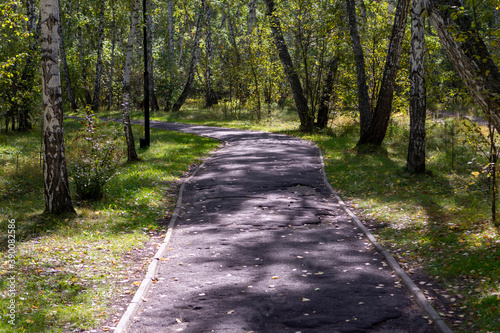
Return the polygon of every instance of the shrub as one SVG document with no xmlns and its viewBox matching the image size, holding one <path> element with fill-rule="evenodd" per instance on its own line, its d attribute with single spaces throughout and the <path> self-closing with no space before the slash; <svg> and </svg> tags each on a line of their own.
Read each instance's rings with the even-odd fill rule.
<svg viewBox="0 0 500 333">
<path fill-rule="evenodd" d="M 118 147 L 120 137 L 117 127 L 112 127 L 111 134 L 107 127 L 101 126 L 99 120 L 92 112 L 89 108 L 85 108 L 85 117 L 81 121 L 83 127 L 72 141 L 73 145 L 71 162 L 69 166 L 70 173 L 75 183 L 77 197 L 82 200 L 99 200 L 103 198 L 105 184 L 111 179 L 116 172 L 119 163 L 124 154 Z"/>
</svg>

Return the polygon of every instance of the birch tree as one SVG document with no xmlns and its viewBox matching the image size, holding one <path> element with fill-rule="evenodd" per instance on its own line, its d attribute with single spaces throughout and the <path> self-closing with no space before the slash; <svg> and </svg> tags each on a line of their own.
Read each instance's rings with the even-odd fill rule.
<svg viewBox="0 0 500 333">
<path fill-rule="evenodd" d="M 130 101 L 130 75 L 132 66 L 135 36 L 139 20 L 140 0 L 133 0 L 131 18 L 131 22 L 126 51 L 126 60 L 124 65 L 123 84 L 123 92 L 122 117 L 127 147 L 127 161 L 130 162 L 135 161 L 139 159 L 135 148 L 135 143 L 130 121 L 130 115 L 129 111 Z"/>
<path fill-rule="evenodd" d="M 212 7 L 207 2 L 206 11 L 206 50 L 207 64 L 205 72 L 205 106 L 208 107 L 218 104 L 218 99 L 212 85 L 213 81 L 212 72 L 212 63 L 213 59 L 212 50 L 212 27 L 211 29 L 212 21 Z"/>
<path fill-rule="evenodd" d="M 361 43 L 358 29 L 356 19 L 355 0 L 345 0 L 345 4 L 346 8 L 350 34 L 355 60 L 357 77 L 358 95 L 358 107 L 360 115 L 360 137 L 366 132 L 371 122 L 371 111 L 369 99 L 368 88 L 366 82 L 365 62 L 363 49 Z"/>
<path fill-rule="evenodd" d="M 457 71 L 465 84 L 474 100 L 491 120 L 496 129 L 500 132 L 500 73 L 477 29 L 477 22 L 473 22 L 467 14 L 461 11 L 461 5 L 459 0 L 426 0 L 425 7 L 431 22 L 438 34 L 441 43 L 446 50 Z"/>
<path fill-rule="evenodd" d="M 393 27 L 385 64 L 384 71 L 376 106 L 369 126 L 365 131 L 362 131 L 358 145 L 369 144 L 380 146 L 382 143 L 386 133 L 392 110 L 392 105 L 394 93 L 394 89 L 396 77 L 399 67 L 408 14 L 411 4 L 410 0 L 400 0 L 397 4 Z"/>
<path fill-rule="evenodd" d="M 103 67 L 102 60 L 103 45 L 104 35 L 104 23 L 105 1 L 101 0 L 101 4 L 99 16 L 99 27 L 98 34 L 99 38 L 98 45 L 97 56 L 96 73 L 95 78 L 94 93 L 92 105 L 92 110 L 97 111 L 101 102 L 99 102 L 100 96 L 101 85 L 102 67 Z"/>
<path fill-rule="evenodd" d="M 425 173 L 425 143 L 426 131 L 425 127 L 426 113 L 426 98 L 425 75 L 424 61 L 425 51 L 425 21 L 423 15 L 423 0 L 412 0 L 411 17 L 411 45 L 410 68 L 410 138 L 406 168 L 412 173 Z"/>
<path fill-rule="evenodd" d="M 64 26 L 62 23 L 62 14 L 61 17 L 61 23 L 59 27 L 60 31 L 59 32 L 61 40 L 60 41 L 60 46 L 61 60 L 63 67 L 64 72 L 64 76 L 68 98 L 72 109 L 77 111 L 78 107 L 74 95 L 69 70 L 66 53 L 65 42 L 64 44 L 65 32 Z M 72 15 L 71 14 L 71 7 L 68 11 L 68 16 Z M 60 0 L 58 0 L 59 9 L 61 10 Z"/>
<path fill-rule="evenodd" d="M 312 132 L 314 125 L 314 117 L 310 112 L 307 100 L 304 93 L 300 79 L 295 69 L 281 28 L 281 23 L 275 11 L 275 4 L 273 0 L 264 0 L 267 7 L 267 14 L 269 18 L 272 34 L 278 53 L 280 59 L 291 88 L 293 96 L 300 120 L 300 130 L 307 132 Z"/>
<path fill-rule="evenodd" d="M 42 60 L 41 64 L 42 74 L 42 87 L 44 112 L 43 135 L 43 168 L 45 203 L 45 213 L 57 214 L 74 211 L 71 201 L 65 157 L 65 152 L 63 126 L 63 107 L 59 62 L 59 46 L 60 38 L 59 31 L 60 20 L 58 0 L 41 0 L 41 50 Z"/>
<path fill-rule="evenodd" d="M 206 0 L 202 0 L 202 3 L 197 19 L 195 36 L 193 44 L 191 59 L 189 67 L 187 80 L 181 93 L 174 104 L 172 108 L 172 112 L 178 112 L 182 106 L 185 102 L 191 89 L 195 76 L 195 71 L 199 60 L 200 54 L 200 47 L 201 27 L 202 19 L 206 6 Z"/>
</svg>

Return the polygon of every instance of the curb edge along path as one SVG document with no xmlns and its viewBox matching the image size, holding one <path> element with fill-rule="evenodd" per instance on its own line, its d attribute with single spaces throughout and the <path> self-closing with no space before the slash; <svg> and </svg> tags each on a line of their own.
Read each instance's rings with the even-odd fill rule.
<svg viewBox="0 0 500 333">
<path fill-rule="evenodd" d="M 367 229 L 356 215 L 350 210 L 330 184 L 327 179 L 323 156 L 320 149 L 318 148 L 322 174 L 324 184 L 333 195 L 343 209 L 354 221 L 357 226 L 365 235 L 375 248 L 385 259 L 396 275 L 400 278 L 407 289 L 415 298 L 416 303 L 424 313 L 429 316 L 437 330 L 442 333 L 451 333 L 451 330 L 432 306 L 424 295 L 408 275 L 400 266 L 391 254 L 378 243 L 372 233 Z M 171 219 L 168 226 L 168 231 L 162 244 L 150 263 L 147 273 L 135 295 L 116 327 L 115 332 L 123 333 L 128 331 L 135 317 L 140 309 L 154 281 L 156 281 L 160 262 L 167 251 L 172 233 L 181 208 L 184 188 L 205 164 L 203 163 L 181 184 L 178 199 Z M 196 133 L 196 128 L 201 129 L 201 128 L 215 130 L 236 131 L 241 132 L 244 130 L 207 127 L 203 126 L 160 122 L 152 122 L 152 127 L 189 133 L 214 138 L 209 134 L 202 134 Z M 220 141 L 226 143 L 225 139 L 215 138 Z"/>
</svg>

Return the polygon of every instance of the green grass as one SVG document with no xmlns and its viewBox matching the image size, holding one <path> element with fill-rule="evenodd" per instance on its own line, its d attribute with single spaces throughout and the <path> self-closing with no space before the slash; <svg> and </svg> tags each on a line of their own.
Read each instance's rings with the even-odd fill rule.
<svg viewBox="0 0 500 333">
<path fill-rule="evenodd" d="M 114 315 L 120 311 L 114 304 L 131 298 L 143 277 L 149 261 L 156 249 L 155 242 L 160 242 L 165 232 L 167 222 L 175 204 L 175 188 L 190 166 L 199 163 L 200 159 L 218 146 L 216 141 L 191 135 L 151 130 L 152 143 L 150 149 L 138 151 L 142 161 L 130 164 L 122 163 L 117 173 L 106 186 L 104 199 L 99 202 L 79 202 L 74 199 L 77 215 L 54 218 L 44 216 L 43 180 L 39 163 L 40 145 L 40 134 L 37 130 L 26 134 L 19 133 L 0 136 L 0 234 L 2 247 L 0 251 L 0 273 L 2 277 L 0 284 L 0 307 L 2 314 L 0 332 L 61 332 L 86 330 L 99 327 L 104 323 L 117 325 Z M 16 266 L 11 270 L 7 262 L 7 240 L 8 220 L 16 220 Z M 7 276 L 14 276 L 16 283 L 16 318 L 15 327 L 10 325 L 5 314 L 11 298 L 7 297 Z M 73 147 L 72 137 L 81 124 L 74 120 L 65 120 L 65 130 L 68 156 L 70 160 Z M 137 126 L 135 136 L 139 137 L 141 128 Z M 113 126 L 109 125 L 104 130 L 110 132 Z"/>
<path fill-rule="evenodd" d="M 439 294 L 441 299 L 436 305 L 453 330 L 459 332 L 500 332 L 500 239 L 498 230 L 491 221 L 488 181 L 481 168 L 488 163 L 477 145 L 471 141 L 459 120 L 428 121 L 427 154 L 427 175 L 411 175 L 405 171 L 407 145 L 409 137 L 407 116 L 399 115 L 393 118 L 389 127 L 387 137 L 382 147 L 374 153 L 366 154 L 354 148 L 357 142 L 359 129 L 353 118 L 338 116 L 331 124 L 331 128 L 321 133 L 304 134 L 297 131 L 298 123 L 292 109 L 272 110 L 272 117 L 266 117 L 259 123 L 255 121 L 255 115 L 244 110 L 224 119 L 220 106 L 213 110 L 201 108 L 193 100 L 179 114 L 159 112 L 153 114 L 153 119 L 269 131 L 294 135 L 316 142 L 323 151 L 329 181 L 339 193 L 366 222 L 383 245 L 391 251 L 410 275 L 421 276 L 421 271 L 438 283 L 438 287 L 427 291 Z M 430 287 L 422 284 L 423 291 Z"/>
</svg>

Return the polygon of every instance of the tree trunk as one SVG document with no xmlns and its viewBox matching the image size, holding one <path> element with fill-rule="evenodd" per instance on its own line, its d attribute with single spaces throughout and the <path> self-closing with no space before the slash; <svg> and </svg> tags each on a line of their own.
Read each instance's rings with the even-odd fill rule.
<svg viewBox="0 0 500 333">
<path fill-rule="evenodd" d="M 170 61 L 173 65 L 175 56 L 174 53 L 174 35 L 173 30 L 174 32 L 173 23 L 173 0 L 168 0 L 168 26 L 169 40 L 168 38 L 169 43 L 169 47 L 168 52 L 170 60 Z"/>
<path fill-rule="evenodd" d="M 27 14 L 27 31 L 32 35 L 29 42 L 29 50 L 30 54 L 23 69 L 23 72 L 20 79 L 20 86 L 18 89 L 25 91 L 32 89 L 33 85 L 33 81 L 37 65 L 35 63 L 37 60 L 37 52 L 39 44 L 40 34 L 40 28 L 37 24 L 36 9 L 34 0 L 26 0 Z M 19 114 L 19 129 L 23 131 L 29 130 L 32 128 L 32 124 L 30 120 L 30 112 L 31 108 L 29 103 L 22 103 L 22 105 L 17 105 L 17 102 L 13 109 L 12 109 L 6 113 L 13 115 L 14 117 L 15 112 L 14 108 L 20 107 Z M 12 118 L 12 122 L 13 128 L 15 122 L 14 118 Z"/>
<path fill-rule="evenodd" d="M 124 65 L 123 86 L 123 103 L 122 116 L 126 141 L 127 147 L 127 161 L 130 162 L 139 160 L 135 147 L 135 143 L 130 121 L 129 106 L 130 108 L 130 76 L 133 58 L 134 44 L 135 36 L 139 18 L 140 0 L 133 0 L 133 9 L 131 17 L 131 24 L 127 44 L 126 60 Z"/>
<path fill-rule="evenodd" d="M 96 74 L 95 78 L 94 93 L 92 107 L 93 111 L 98 111 L 100 103 L 99 99 L 100 99 L 101 82 L 102 70 L 103 65 L 102 64 L 102 57 L 104 34 L 104 19 L 105 1 L 101 0 L 101 5 L 99 17 L 99 38 L 97 54 Z"/>
<path fill-rule="evenodd" d="M 461 6 L 459 0 L 428 0 L 425 3 L 430 20 L 437 32 L 440 39 L 441 43 L 445 48 L 450 58 L 473 98 L 487 116 L 491 116 L 492 122 L 497 130 L 500 131 L 500 73 L 488 50 L 486 45 L 481 38 L 476 28 L 473 27 L 471 19 L 465 14 L 459 12 Z"/>
<path fill-rule="evenodd" d="M 247 25 L 247 34 L 250 35 L 252 34 L 252 30 L 257 20 L 256 17 L 256 6 L 257 0 L 250 0 L 249 5 L 248 3 L 249 11 Z"/>
<path fill-rule="evenodd" d="M 380 146 L 385 136 L 391 114 L 395 83 L 396 77 L 399 67 L 407 20 L 409 9 L 411 4 L 410 0 L 400 0 L 397 4 L 393 27 L 382 80 L 376 106 L 370 125 L 366 131 L 362 133 L 358 145 L 369 144 Z"/>
<path fill-rule="evenodd" d="M 58 0 L 40 0 L 42 29 L 41 33 L 42 75 L 42 85 L 44 112 L 43 136 L 44 156 L 43 168 L 45 201 L 45 213 L 58 214 L 68 212 L 74 213 L 70 195 L 68 176 L 65 159 L 65 152 L 63 126 L 63 108 L 59 64 L 59 43 L 60 39 L 59 30 L 60 22 Z"/>
<path fill-rule="evenodd" d="M 79 61 L 82 80 L 83 86 L 82 84 L 83 94 L 82 99 L 85 105 L 92 105 L 92 98 L 89 91 L 87 87 L 87 61 L 85 55 L 86 51 L 85 48 L 84 35 L 80 24 L 77 29 L 78 38 L 79 42 Z M 76 9 L 79 14 L 83 14 L 83 10 L 79 10 L 81 9 L 80 5 L 80 1 L 76 1 Z"/>
<path fill-rule="evenodd" d="M 66 87 L 69 101 L 71 105 L 72 110 L 76 111 L 78 109 L 73 92 L 72 85 L 70 77 L 69 72 L 64 41 L 65 33 L 64 26 L 62 23 L 62 14 L 61 17 L 61 23 L 59 27 L 60 31 L 59 33 L 61 38 L 60 45 L 61 59 L 64 71 L 64 78 L 66 83 Z M 59 9 L 61 10 L 60 0 L 58 0 Z M 72 14 L 69 11 L 68 15 Z"/>
<path fill-rule="evenodd" d="M 359 33 L 357 27 L 356 19 L 355 0 L 345 0 L 346 7 L 351 38 L 355 59 L 357 75 L 358 95 L 358 105 L 360 116 L 360 136 L 362 137 L 370 125 L 372 117 L 370 107 L 368 89 L 366 81 L 365 64 L 363 49 L 360 40 Z"/>
<path fill-rule="evenodd" d="M 292 59 L 291 59 L 286 42 L 284 39 L 281 27 L 281 24 L 278 17 L 275 13 L 275 4 L 273 0 L 265 0 L 268 9 L 267 14 L 270 19 L 270 24 L 274 41 L 278 51 L 279 57 L 282 63 L 286 75 L 290 84 L 295 103 L 299 116 L 301 125 L 300 126 L 301 131 L 312 132 L 314 127 L 314 118 L 309 109 L 307 100 L 304 93 L 299 77 L 294 68 Z"/>
<path fill-rule="evenodd" d="M 332 98 L 333 86 L 336 79 L 338 69 L 338 65 L 339 59 L 335 57 L 328 65 L 328 71 L 323 90 L 319 107 L 318 111 L 318 115 L 316 125 L 317 127 L 322 129 L 326 127 L 329 120 L 330 102 Z"/>
<path fill-rule="evenodd" d="M 172 108 L 172 112 L 178 112 L 182 106 L 185 102 L 189 94 L 192 85 L 194 80 L 196 67 L 198 63 L 199 58 L 200 48 L 201 24 L 203 15 L 206 5 L 206 0 L 202 0 L 202 4 L 197 18 L 196 29 L 192 52 L 192 55 L 187 79 L 182 92 L 174 104 Z"/>
<path fill-rule="evenodd" d="M 212 10 L 211 6 L 207 3 L 206 14 L 206 45 L 207 67 L 205 73 L 205 107 L 210 107 L 214 105 L 218 104 L 218 99 L 216 94 L 212 86 L 213 81 L 212 72 L 212 32 L 211 28 L 212 20 Z"/>
<path fill-rule="evenodd" d="M 147 53 L 148 57 L 149 89 L 150 102 L 152 111 L 156 111 L 159 110 L 158 100 L 155 93 L 154 74 L 154 64 L 153 51 L 154 35 L 153 22 L 151 13 L 153 12 L 151 0 L 148 0 L 147 3 L 148 9 L 147 22 L 148 44 Z"/>
<path fill-rule="evenodd" d="M 111 57 L 110 70 L 108 86 L 108 95 L 109 93 L 108 102 L 108 110 L 110 110 L 112 106 L 113 102 L 114 88 L 113 90 L 114 72 L 115 54 L 117 29 L 116 24 L 115 13 L 115 9 L 114 2 L 111 3 L 112 13 L 112 24 L 113 28 L 112 46 Z"/>
<path fill-rule="evenodd" d="M 411 39 L 410 74 L 410 81 L 411 85 L 410 92 L 410 137 L 407 162 L 407 170 L 412 173 L 425 173 L 425 143 L 426 131 L 425 127 L 426 113 L 426 98 L 425 75 L 424 59 L 425 55 L 425 20 L 423 16 L 423 0 L 412 0 L 411 19 L 411 30 L 412 34 Z"/>
</svg>

